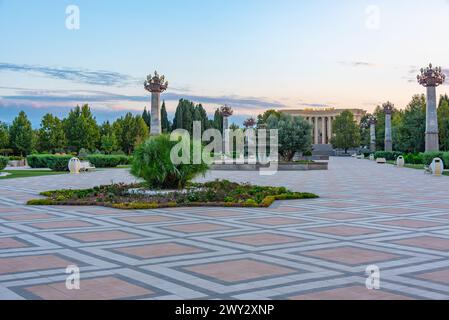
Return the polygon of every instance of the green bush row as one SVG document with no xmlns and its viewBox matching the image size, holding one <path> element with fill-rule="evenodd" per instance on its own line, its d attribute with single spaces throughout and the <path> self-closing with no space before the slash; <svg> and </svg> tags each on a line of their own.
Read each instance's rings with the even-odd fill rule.
<svg viewBox="0 0 449 320">
<path fill-rule="evenodd" d="M 443 160 L 444 164 L 449 166 L 449 152 L 435 152 L 417 153 L 411 154 L 413 153 L 403 154 L 400 152 L 390 152 L 380 151 L 375 153 L 375 158 L 386 158 L 386 160 L 395 160 L 401 155 L 403 155 L 406 164 L 417 164 L 430 165 L 435 158 L 439 158 Z"/>
<path fill-rule="evenodd" d="M 396 160 L 399 156 L 403 155 L 403 153 L 401 152 L 391 151 L 393 152 L 385 151 L 378 151 L 374 153 L 375 159 L 380 158 L 384 158 L 388 161 Z"/>
<path fill-rule="evenodd" d="M 131 160 L 131 158 L 127 156 L 121 155 L 90 155 L 86 157 L 87 161 L 88 161 L 97 168 L 112 168 L 116 167 L 120 165 L 126 165 L 130 164 Z"/>
<path fill-rule="evenodd" d="M 35 154 L 27 157 L 28 165 L 32 168 L 48 168 L 54 171 L 68 171 L 68 163 L 72 156 L 53 155 L 45 154 Z"/>
<path fill-rule="evenodd" d="M 2 170 L 7 166 L 9 159 L 6 157 L 0 156 L 0 170 Z"/>
<path fill-rule="evenodd" d="M 68 155 L 64 156 L 60 155 L 42 154 L 35 154 L 27 157 L 28 165 L 32 168 L 49 168 L 54 171 L 68 171 L 68 162 L 73 156 Z M 86 160 L 88 161 L 97 168 L 111 168 L 116 167 L 119 165 L 125 165 L 130 164 L 131 158 L 126 156 L 118 155 L 89 155 Z"/>
</svg>

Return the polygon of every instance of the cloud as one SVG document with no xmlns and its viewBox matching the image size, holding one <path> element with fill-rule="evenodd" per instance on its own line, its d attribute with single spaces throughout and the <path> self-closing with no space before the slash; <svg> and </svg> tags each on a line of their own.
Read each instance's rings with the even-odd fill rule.
<svg viewBox="0 0 449 320">
<path fill-rule="evenodd" d="M 377 64 L 369 62 L 361 61 L 339 61 L 338 63 L 345 66 L 358 67 L 376 67 L 377 65 Z"/>
<path fill-rule="evenodd" d="M 0 63 L 0 71 L 8 71 L 26 73 L 38 73 L 55 79 L 75 81 L 76 82 L 93 85 L 114 86 L 122 86 L 138 80 L 127 75 L 115 72 L 102 70 L 96 71 L 81 69 L 75 69 L 64 67 L 53 67 L 34 65 L 17 64 L 7 63 Z"/>
<path fill-rule="evenodd" d="M 118 105 L 131 102 L 138 103 L 142 103 L 142 107 L 150 102 L 149 96 L 145 94 L 139 95 L 130 95 L 116 94 L 104 91 L 92 90 L 34 90 L 23 88 L 0 87 L 0 89 L 14 90 L 15 94 L 0 96 L 0 103 L 4 104 L 9 103 L 31 105 L 36 108 L 55 105 L 60 105 L 73 106 L 77 104 L 87 103 L 92 104 L 113 104 Z M 228 104 L 236 108 L 242 108 L 250 110 L 258 110 L 266 108 L 276 108 L 283 107 L 282 103 L 265 99 L 254 97 L 226 96 L 215 96 L 183 94 L 170 92 L 163 94 L 162 99 L 169 101 L 177 101 L 181 99 L 187 99 L 197 103 L 210 104 Z"/>
</svg>

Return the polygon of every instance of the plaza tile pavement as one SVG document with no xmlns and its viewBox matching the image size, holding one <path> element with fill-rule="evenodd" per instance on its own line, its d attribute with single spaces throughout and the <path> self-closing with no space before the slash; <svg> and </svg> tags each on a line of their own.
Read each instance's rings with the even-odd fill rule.
<svg viewBox="0 0 449 320">
<path fill-rule="evenodd" d="M 126 211 L 97 207 L 30 207 L 23 204 L 29 199 L 36 198 L 40 191 L 64 188 L 83 188 L 114 182 L 133 182 L 134 178 L 122 169 L 101 171 L 77 176 L 63 175 L 0 181 L 0 299 L 449 299 L 449 177 L 434 177 L 417 170 L 381 165 L 365 160 L 335 158 L 330 161 L 330 171 L 280 172 L 273 176 L 262 176 L 255 172 L 212 172 L 199 180 L 222 178 L 259 184 L 285 186 L 293 190 L 312 192 L 321 195 L 321 199 L 278 202 L 266 209 L 196 208 Z M 81 290 L 66 290 L 66 268 L 69 264 L 79 266 L 81 273 Z M 381 290 L 369 290 L 365 288 L 366 269 L 370 264 L 380 267 Z"/>
</svg>

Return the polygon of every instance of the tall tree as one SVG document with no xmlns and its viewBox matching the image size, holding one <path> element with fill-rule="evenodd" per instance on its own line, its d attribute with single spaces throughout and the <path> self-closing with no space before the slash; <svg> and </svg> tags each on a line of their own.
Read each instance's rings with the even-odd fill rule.
<svg viewBox="0 0 449 320">
<path fill-rule="evenodd" d="M 273 109 L 272 109 L 265 111 L 265 112 L 257 117 L 257 127 L 259 128 L 264 125 L 265 125 L 269 117 L 273 115 L 277 117 L 278 118 L 280 118 L 281 113 L 280 112 Z"/>
<path fill-rule="evenodd" d="M 396 141 L 397 146 L 396 150 L 406 152 L 414 152 L 412 153 L 423 152 L 425 149 L 425 140 L 426 118 L 426 99 L 424 95 L 415 95 L 404 111 L 402 118 L 402 122 L 399 127 L 398 134 Z"/>
<path fill-rule="evenodd" d="M 37 132 L 37 139 L 36 144 L 38 151 L 43 152 L 49 152 L 51 153 L 61 149 L 65 148 L 66 144 L 66 139 L 65 135 L 62 121 L 58 118 L 50 114 L 46 114 L 42 119 L 40 128 Z"/>
<path fill-rule="evenodd" d="M 23 156 L 28 155 L 32 151 L 33 147 L 33 130 L 31 124 L 26 115 L 24 111 L 21 111 L 17 117 L 14 120 L 9 130 L 10 143 L 12 148 L 16 154 Z"/>
<path fill-rule="evenodd" d="M 336 117 L 333 123 L 333 130 L 334 136 L 331 140 L 332 145 L 337 148 L 346 150 L 345 151 L 347 154 L 348 149 L 360 146 L 360 135 L 359 128 L 355 120 L 352 112 L 348 111 L 343 111 L 340 115 Z"/>
<path fill-rule="evenodd" d="M 151 127 L 151 113 L 147 111 L 147 109 L 145 106 L 142 116 L 142 118 L 147 125 L 150 130 Z"/>
<path fill-rule="evenodd" d="M 121 150 L 128 154 L 132 153 L 137 145 L 144 141 L 149 135 L 149 131 L 148 127 L 145 122 L 141 116 L 134 116 L 130 113 L 127 113 L 125 116 L 115 121 L 113 125 L 114 133 Z"/>
<path fill-rule="evenodd" d="M 440 149 L 445 151 L 449 151 L 449 97 L 446 95 L 441 97 L 439 105 L 437 112 L 438 112 L 439 135 L 440 145 Z"/>
<path fill-rule="evenodd" d="M 8 127 L 6 123 L 0 122 L 0 149 L 7 149 L 9 146 L 9 131 Z"/>
<path fill-rule="evenodd" d="M 78 106 L 70 111 L 68 117 L 63 120 L 64 131 L 68 142 L 68 146 L 75 151 L 78 151 L 82 148 L 93 150 L 100 144 L 100 130 L 96 122 L 96 120 L 93 116 L 89 106 L 86 104 L 81 107 Z"/>
<path fill-rule="evenodd" d="M 216 109 L 214 116 L 213 123 L 213 128 L 218 130 L 223 133 L 223 117 L 220 111 L 220 109 Z"/>
<path fill-rule="evenodd" d="M 359 127 L 360 133 L 360 141 L 361 145 L 365 147 L 369 147 L 370 145 L 371 140 L 370 133 L 370 122 L 369 120 L 371 115 L 369 114 L 367 114 L 362 117 L 361 122 Z"/>
<path fill-rule="evenodd" d="M 161 109 L 161 124 L 162 132 L 165 133 L 169 133 L 171 130 L 171 126 L 169 120 L 168 121 L 168 116 L 166 108 L 165 101 L 163 101 Z"/>
</svg>

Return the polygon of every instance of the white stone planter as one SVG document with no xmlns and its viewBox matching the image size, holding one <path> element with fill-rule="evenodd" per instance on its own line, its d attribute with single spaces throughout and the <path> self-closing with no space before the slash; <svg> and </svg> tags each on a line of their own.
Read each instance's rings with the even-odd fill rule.
<svg viewBox="0 0 449 320">
<path fill-rule="evenodd" d="M 75 158 L 70 159 L 68 165 L 69 170 L 71 174 L 78 174 L 80 173 L 81 165 L 81 161 L 77 158 L 73 157 Z"/>
</svg>

